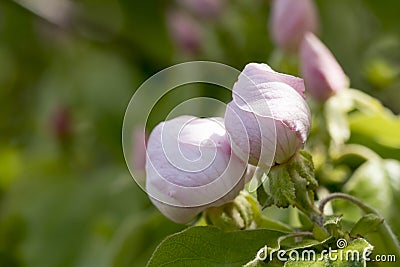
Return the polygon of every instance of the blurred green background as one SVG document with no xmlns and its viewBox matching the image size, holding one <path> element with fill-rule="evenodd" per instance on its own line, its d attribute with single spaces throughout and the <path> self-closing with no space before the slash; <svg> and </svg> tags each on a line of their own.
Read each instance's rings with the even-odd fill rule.
<svg viewBox="0 0 400 267">
<path fill-rule="evenodd" d="M 123 157 L 121 142 L 121 131 L 124 113 L 130 98 L 141 83 L 161 69 L 187 60 L 207 60 L 221 62 L 240 69 L 248 62 L 268 62 L 275 50 L 268 34 L 269 1 L 261 0 L 204 1 L 199 7 L 180 1 L 83 0 L 79 1 L 57 0 L 7 0 L 0 3 L 0 266 L 8 267 L 15 266 L 144 266 L 155 247 L 166 236 L 185 227 L 171 223 L 159 214 L 130 176 Z M 319 36 L 332 51 L 350 78 L 352 87 L 360 89 L 378 98 L 395 113 L 400 113 L 400 16 L 400 2 L 396 0 L 316 0 L 320 17 Z M 196 94 L 207 95 L 229 101 L 229 95 L 212 87 L 199 87 Z M 160 105 L 154 114 L 147 130 L 164 118 L 171 108 L 167 105 Z"/>
</svg>

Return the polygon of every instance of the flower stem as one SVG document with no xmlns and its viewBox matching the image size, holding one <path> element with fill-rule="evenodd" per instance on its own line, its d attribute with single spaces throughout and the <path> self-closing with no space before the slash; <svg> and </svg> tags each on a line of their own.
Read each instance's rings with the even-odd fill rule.
<svg viewBox="0 0 400 267">
<path fill-rule="evenodd" d="M 350 195 L 343 193 L 332 193 L 325 198 L 320 201 L 319 206 L 319 210 L 322 214 L 326 204 L 330 201 L 334 199 L 344 199 L 348 200 L 352 202 L 356 205 L 362 210 L 366 213 L 373 213 L 379 215 L 379 214 L 374 208 L 370 207 L 362 202 L 362 201 Z"/>
<path fill-rule="evenodd" d="M 339 147 L 341 148 L 336 148 L 332 154 L 333 159 L 334 158 L 339 159 L 344 156 L 351 154 L 359 156 L 365 160 L 371 160 L 371 159 L 375 160 L 380 159 L 380 156 L 375 152 L 367 147 L 361 145 L 355 144 L 347 144 Z"/>
<path fill-rule="evenodd" d="M 378 229 L 379 236 L 382 238 L 386 247 L 389 251 L 384 251 L 387 253 L 395 253 L 396 258 L 400 258 L 400 247 L 399 242 L 396 237 L 392 230 L 386 221 L 383 221 L 382 225 Z M 330 201 L 336 199 L 344 199 L 350 201 L 359 207 L 363 212 L 367 213 L 371 213 L 380 216 L 379 212 L 375 209 L 364 203 L 360 200 L 350 195 L 342 193 L 333 193 L 328 196 L 320 201 L 319 208 L 320 212 L 322 213 L 326 204 Z"/>
</svg>

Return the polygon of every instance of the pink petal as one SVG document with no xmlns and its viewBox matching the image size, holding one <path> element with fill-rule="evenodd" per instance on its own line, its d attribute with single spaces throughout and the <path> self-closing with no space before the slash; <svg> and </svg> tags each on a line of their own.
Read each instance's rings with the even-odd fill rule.
<svg viewBox="0 0 400 267">
<path fill-rule="evenodd" d="M 349 83 L 347 78 L 341 67 L 327 47 L 312 33 L 307 33 L 303 41 L 300 52 L 301 62 L 301 69 L 307 88 L 307 92 L 309 92 L 312 97 L 318 101 L 323 102 L 337 92 L 348 87 Z"/>
<path fill-rule="evenodd" d="M 272 38 L 278 46 L 284 50 L 297 50 L 299 47 L 306 32 L 315 32 L 318 26 L 318 22 L 316 9 L 313 0 L 274 0 L 272 5 L 271 12 L 270 28 L 272 33 Z"/>
</svg>

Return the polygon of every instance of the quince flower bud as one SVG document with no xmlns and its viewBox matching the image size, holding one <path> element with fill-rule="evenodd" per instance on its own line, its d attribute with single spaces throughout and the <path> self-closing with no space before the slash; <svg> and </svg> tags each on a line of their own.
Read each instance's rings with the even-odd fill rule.
<svg viewBox="0 0 400 267">
<path fill-rule="evenodd" d="M 302 75 L 305 81 L 307 92 L 317 101 L 324 102 L 331 96 L 341 90 L 348 88 L 349 82 L 343 70 L 327 47 L 312 33 L 307 33 L 302 43 L 300 53 Z"/>
<path fill-rule="evenodd" d="M 225 117 L 225 126 L 232 140 L 232 147 L 236 154 L 253 165 L 270 166 L 287 162 L 297 151 L 303 147 L 309 133 L 311 124 L 311 116 L 309 108 L 304 99 L 304 85 L 302 79 L 273 71 L 267 64 L 249 63 L 243 70 L 233 88 L 233 100 L 227 106 Z"/>
<path fill-rule="evenodd" d="M 316 32 L 318 22 L 316 9 L 312 0 L 274 0 L 272 3 L 270 26 L 272 37 L 277 46 L 286 51 L 297 51 L 306 32 Z"/>
<path fill-rule="evenodd" d="M 229 139 L 225 130 L 222 118 L 199 118 L 191 116 L 182 116 L 161 123 L 156 126 L 150 135 L 147 146 L 146 175 L 146 190 L 155 206 L 168 218 L 178 223 L 187 223 L 200 212 L 209 207 L 221 205 L 234 199 L 244 186 L 246 164 L 232 152 Z"/>
<path fill-rule="evenodd" d="M 202 43 L 202 37 L 203 33 L 200 25 L 188 14 L 182 11 L 176 10 L 172 10 L 167 13 L 167 19 L 166 21 L 169 32 L 171 39 L 178 49 L 185 54 L 190 55 L 196 54 L 201 51 Z"/>
</svg>

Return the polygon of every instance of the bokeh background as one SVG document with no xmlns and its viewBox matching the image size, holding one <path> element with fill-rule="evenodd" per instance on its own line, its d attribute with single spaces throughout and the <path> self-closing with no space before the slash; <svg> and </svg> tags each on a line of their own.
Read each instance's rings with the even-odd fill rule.
<svg viewBox="0 0 400 267">
<path fill-rule="evenodd" d="M 111 0 L 83 0 L 79 1 L 57 0 L 7 0 L 0 3 L 0 266 L 55 266 L 144 266 L 157 245 L 164 237 L 186 227 L 167 221 L 151 204 L 146 195 L 133 181 L 125 164 L 121 143 L 121 132 L 125 109 L 131 97 L 140 84 L 156 72 L 174 64 L 191 60 L 207 60 L 220 62 L 242 69 L 247 62 L 271 62 L 279 54 L 270 39 L 268 27 L 270 2 L 266 0 L 224 0 L 181 1 L 151 0 L 147 1 Z M 396 0 L 318 0 L 317 4 L 320 20 L 319 36 L 332 51 L 351 80 L 351 86 L 362 90 L 378 98 L 397 115 L 400 111 L 400 2 Z M 172 99 L 176 101 L 178 93 L 172 93 L 159 103 L 146 126 L 148 130 L 164 118 L 173 106 Z M 205 85 L 193 89 L 193 94 L 213 97 L 229 102 L 229 92 Z M 400 154 L 392 150 L 390 158 Z M 388 157 L 383 150 L 381 156 Z"/>
</svg>

